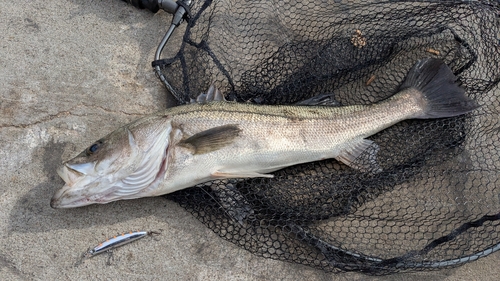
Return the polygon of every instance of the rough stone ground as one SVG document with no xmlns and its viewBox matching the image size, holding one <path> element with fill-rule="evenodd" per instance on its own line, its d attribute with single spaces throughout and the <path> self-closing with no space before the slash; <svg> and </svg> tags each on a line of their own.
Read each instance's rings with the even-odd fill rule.
<svg viewBox="0 0 500 281">
<path fill-rule="evenodd" d="M 331 275 L 303 266 L 257 257 L 218 237 L 175 203 L 162 198 L 148 198 L 66 210 L 50 209 L 49 202 L 54 191 L 62 186 L 63 182 L 54 171 L 63 160 L 69 159 L 95 140 L 112 130 L 140 116 L 167 107 L 166 92 L 153 73 L 150 64 L 157 45 L 170 21 L 170 15 L 163 13 L 153 14 L 133 8 L 120 1 L 97 1 L 61 0 L 57 1 L 25 0 L 12 1 L 0 0 L 0 205 L 0 280 L 7 280 L 299 280 L 495 280 L 500 276 L 499 253 L 456 269 L 433 272 L 396 275 L 380 278 L 356 274 Z M 132 230 L 154 230 L 163 229 L 162 234 L 154 239 L 146 238 L 116 250 L 110 260 L 105 254 L 88 260 L 82 264 L 76 265 L 82 253 L 89 247 L 119 233 Z"/>
</svg>

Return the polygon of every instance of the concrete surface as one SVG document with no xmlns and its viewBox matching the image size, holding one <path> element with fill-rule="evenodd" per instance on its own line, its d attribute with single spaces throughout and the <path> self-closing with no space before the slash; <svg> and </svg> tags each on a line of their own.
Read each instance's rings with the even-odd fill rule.
<svg viewBox="0 0 500 281">
<path fill-rule="evenodd" d="M 57 1 L 27 0 L 10 1 L 0 0 L 0 175 L 0 280 L 294 280 L 495 280 L 500 276 L 499 253 L 456 269 L 433 272 L 396 275 L 380 278 L 356 274 L 331 275 L 303 266 L 257 257 L 218 237 L 175 203 L 162 198 L 149 198 L 67 210 L 50 209 L 49 202 L 54 191 L 64 184 L 54 171 L 58 165 L 81 151 L 86 146 L 117 127 L 145 114 L 164 108 L 166 104 L 166 92 L 155 76 L 150 66 L 156 47 L 170 21 L 170 15 L 164 13 L 152 14 L 146 11 L 140 11 L 120 1 L 93 1 L 61 0 Z M 131 230 L 154 230 L 163 229 L 162 234 L 154 238 L 146 238 L 116 250 L 111 259 L 106 255 L 97 256 L 78 265 L 79 258 L 86 249 L 114 235 Z"/>
</svg>

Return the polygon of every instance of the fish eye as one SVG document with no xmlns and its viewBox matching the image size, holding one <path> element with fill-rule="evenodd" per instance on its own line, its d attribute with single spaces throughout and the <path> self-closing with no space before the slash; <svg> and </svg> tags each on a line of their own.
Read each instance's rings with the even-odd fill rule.
<svg viewBox="0 0 500 281">
<path fill-rule="evenodd" d="M 87 148 L 86 153 L 89 156 L 96 152 L 101 146 L 102 145 L 102 141 L 97 141 L 97 142 L 93 144 L 89 147 Z"/>
</svg>

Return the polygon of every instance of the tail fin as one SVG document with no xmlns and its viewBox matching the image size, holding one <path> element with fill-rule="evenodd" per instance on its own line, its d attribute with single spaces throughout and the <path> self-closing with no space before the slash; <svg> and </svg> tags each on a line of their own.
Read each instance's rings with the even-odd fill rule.
<svg viewBox="0 0 500 281">
<path fill-rule="evenodd" d="M 469 112 L 477 108 L 478 104 L 465 95 L 465 90 L 458 86 L 455 82 L 457 78 L 446 64 L 441 59 L 427 58 L 418 61 L 409 72 L 401 88 L 403 90 L 407 88 L 412 88 L 417 90 L 423 94 L 423 112 L 413 118 L 422 118 L 420 119 L 451 117 L 461 115 Z"/>
</svg>

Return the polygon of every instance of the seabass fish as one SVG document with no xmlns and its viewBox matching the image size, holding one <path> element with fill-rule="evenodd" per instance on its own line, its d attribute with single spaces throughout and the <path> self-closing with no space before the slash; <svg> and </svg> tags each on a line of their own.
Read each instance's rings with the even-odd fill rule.
<svg viewBox="0 0 500 281">
<path fill-rule="evenodd" d="M 377 145 L 366 138 L 402 120 L 416 118 L 425 119 L 457 116 L 474 110 L 478 105 L 465 95 L 465 91 L 455 83 L 456 78 L 448 66 L 438 59 L 424 59 L 417 62 L 409 72 L 398 93 L 388 99 L 372 105 L 336 106 L 268 106 L 219 101 L 196 103 L 175 107 L 142 118 L 120 128 L 94 143 L 76 157 L 64 163 L 58 172 L 66 184 L 56 192 L 51 201 L 52 208 L 71 208 L 97 203 L 101 204 L 119 200 L 162 195 L 216 179 L 263 177 L 273 177 L 269 173 L 288 166 L 330 158 L 334 158 L 356 169 L 368 172 L 377 172 L 376 155 Z M 369 161 L 359 161 L 360 155 L 368 155 Z"/>
</svg>

